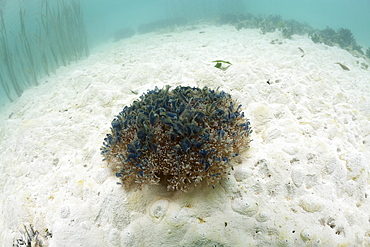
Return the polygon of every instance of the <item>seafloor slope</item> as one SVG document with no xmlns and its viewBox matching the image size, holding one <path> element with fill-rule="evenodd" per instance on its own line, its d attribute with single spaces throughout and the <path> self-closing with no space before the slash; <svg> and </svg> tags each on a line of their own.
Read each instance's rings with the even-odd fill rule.
<svg viewBox="0 0 370 247">
<path fill-rule="evenodd" d="M 21 236 L 18 230 L 28 221 L 43 235 L 45 227 L 53 234 L 49 241 L 50 246 L 175 246 L 230 246 L 370 246 L 370 151 L 370 84 L 369 61 L 355 57 L 342 49 L 313 43 L 309 38 L 300 36 L 284 39 L 279 32 L 263 35 L 257 30 L 237 30 L 229 26 L 214 27 L 198 26 L 191 29 L 183 28 L 177 32 L 140 35 L 103 47 L 85 60 L 58 70 L 56 74 L 44 79 L 42 85 L 27 90 L 19 99 L 3 109 L 0 119 L 0 187 L 3 192 L 0 196 L 0 243 L 4 246 L 11 246 L 13 239 Z M 115 115 L 150 88 L 181 85 L 219 87 L 241 102 L 246 116 L 250 119 L 253 130 L 251 148 L 233 161 L 234 169 L 228 179 L 212 189 L 205 187 L 190 193 L 166 192 L 164 186 L 152 186 L 139 191 L 128 192 L 116 184 L 118 180 L 110 171 L 102 160 L 99 149 Z M 216 69 L 212 61 L 218 59 L 233 63 L 227 70 Z M 350 70 L 344 70 L 337 62 L 347 66 Z"/>
</svg>

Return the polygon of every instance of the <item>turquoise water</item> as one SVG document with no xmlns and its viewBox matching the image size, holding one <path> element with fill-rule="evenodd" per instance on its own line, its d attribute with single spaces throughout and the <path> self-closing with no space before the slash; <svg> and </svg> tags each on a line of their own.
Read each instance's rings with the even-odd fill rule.
<svg viewBox="0 0 370 247">
<path fill-rule="evenodd" d="M 281 1 L 273 0 L 247 0 L 246 4 L 249 12 L 256 14 L 276 14 L 280 15 L 285 19 L 293 19 L 302 22 L 306 22 L 316 28 L 324 29 L 328 26 L 334 29 L 343 28 L 347 28 L 351 30 L 359 44 L 365 47 L 370 47 L 370 1 L 366 0 L 298 0 L 285 0 Z"/>
<path fill-rule="evenodd" d="M 157 19 L 180 17 L 186 17 L 190 19 L 205 18 L 211 18 L 220 13 L 233 12 L 241 12 L 264 16 L 271 14 L 276 15 L 281 15 L 283 19 L 293 19 L 301 22 L 305 22 L 314 27 L 322 29 L 328 26 L 334 29 L 345 28 L 350 29 L 353 33 L 358 43 L 365 47 L 370 47 L 370 1 L 366 0 L 267 0 L 247 0 L 243 1 L 233 0 L 220 0 L 216 1 L 204 0 L 189 0 L 185 1 L 171 0 L 167 0 L 147 1 L 143 0 L 135 1 L 122 1 L 118 0 L 106 1 L 86 1 L 81 2 L 84 6 L 85 15 L 89 29 L 93 32 L 93 27 L 97 28 L 94 31 L 96 39 L 104 39 L 104 35 L 108 35 L 113 32 L 115 28 L 119 28 L 125 25 L 135 27 L 140 24 Z"/>
<path fill-rule="evenodd" d="M 219 18 L 228 14 L 251 14 L 257 18 L 265 18 L 278 15 L 283 21 L 276 22 L 275 25 L 281 25 L 284 21 L 292 19 L 301 23 L 306 23 L 314 29 L 324 29 L 329 27 L 336 31 L 342 28 L 350 30 L 358 45 L 362 47 L 364 54 L 370 45 L 370 1 L 366 0 L 274 0 L 147 0 L 128 1 L 124 0 L 67 0 L 59 1 L 62 5 L 54 4 L 58 1 L 50 1 L 49 9 L 56 17 L 59 12 L 65 13 L 66 20 L 56 25 L 51 14 L 46 18 L 45 0 L 12 1 L 8 0 L 0 0 L 0 13 L 5 23 L 0 30 L 2 37 L 0 47 L 0 107 L 18 98 L 26 88 L 37 85 L 40 78 L 54 72 L 57 67 L 66 65 L 89 55 L 89 51 L 103 43 L 128 37 L 134 32 L 139 33 L 154 31 L 160 28 L 182 25 L 191 25 L 198 22 L 220 25 Z M 81 17 L 84 25 L 80 30 L 70 31 L 76 24 L 68 24 L 68 20 L 74 19 L 73 15 L 63 12 L 63 6 L 71 7 L 78 4 L 81 11 Z M 21 26 L 19 14 L 20 8 L 24 11 L 25 32 L 21 35 Z M 47 32 L 42 21 L 51 23 Z M 60 32 L 62 25 L 66 30 Z M 86 35 L 86 44 L 82 41 Z M 235 26 L 238 21 L 232 20 Z M 70 52 L 68 56 L 63 56 Z"/>
</svg>

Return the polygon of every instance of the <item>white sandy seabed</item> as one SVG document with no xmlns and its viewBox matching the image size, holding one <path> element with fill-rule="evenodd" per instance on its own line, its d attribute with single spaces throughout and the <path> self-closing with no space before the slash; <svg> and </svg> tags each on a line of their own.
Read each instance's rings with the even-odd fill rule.
<svg viewBox="0 0 370 247">
<path fill-rule="evenodd" d="M 56 74 L 44 79 L 43 85 L 28 90 L 16 101 L 3 110 L 0 121 L 1 185 L 0 246 L 11 246 L 13 238 L 20 238 L 23 224 L 29 221 L 42 235 L 46 227 L 54 235 L 49 240 L 49 246 L 236 246 L 370 246 L 370 71 L 366 67 L 370 63 L 339 48 L 313 43 L 308 37 L 294 36 L 291 40 L 282 38 L 279 32 L 263 35 L 257 30 L 237 30 L 229 26 L 216 27 L 198 26 L 194 28 L 165 33 L 140 35 L 103 47 L 85 60 L 58 70 Z M 218 88 L 229 93 L 242 104 L 246 116 L 250 119 L 253 130 L 251 148 L 233 161 L 234 169 L 229 177 L 214 188 L 203 187 L 191 193 L 167 192 L 163 186 L 149 186 L 140 191 L 126 191 L 116 183 L 117 179 L 102 160 L 99 149 L 115 115 L 149 89 L 169 84 L 173 88 L 178 85 Z M 217 59 L 229 61 L 233 64 L 225 71 L 215 68 L 212 61 Z M 350 71 L 343 70 L 336 62 L 349 66 Z"/>
</svg>

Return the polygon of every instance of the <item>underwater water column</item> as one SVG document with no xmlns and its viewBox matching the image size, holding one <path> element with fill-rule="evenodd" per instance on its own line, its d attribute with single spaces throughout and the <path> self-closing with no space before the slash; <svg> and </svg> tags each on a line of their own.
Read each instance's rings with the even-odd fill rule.
<svg viewBox="0 0 370 247">
<path fill-rule="evenodd" d="M 2 13 L 0 16 L 0 83 L 10 101 L 13 101 L 13 97 L 11 95 L 12 88 L 19 97 L 23 92 L 21 85 L 19 85 L 16 74 L 14 70 L 14 66 L 15 64 L 13 58 L 12 52 L 9 45 L 7 31 L 4 20 Z"/>
<path fill-rule="evenodd" d="M 53 72 L 61 66 L 66 66 L 71 63 L 89 55 L 89 50 L 85 26 L 79 0 L 60 0 L 53 4 L 49 4 L 49 0 L 43 0 L 41 4 L 40 12 L 36 14 L 36 25 L 32 30 L 27 24 L 25 18 L 27 14 L 25 9 L 20 8 L 19 13 L 19 30 L 8 30 L 3 12 L 0 12 L 0 87 L 9 100 L 13 101 L 16 97 L 20 97 L 24 90 L 31 86 L 37 86 L 39 78 Z"/>
<path fill-rule="evenodd" d="M 194 0 L 185 1 L 171 0 L 165 0 L 164 4 L 165 8 L 165 12 L 168 19 L 181 18 L 185 18 L 189 21 L 213 18 L 221 14 L 230 13 L 243 13 L 245 10 L 245 5 L 243 0 L 217 0 L 219 1 L 205 0 L 200 1 Z"/>
</svg>

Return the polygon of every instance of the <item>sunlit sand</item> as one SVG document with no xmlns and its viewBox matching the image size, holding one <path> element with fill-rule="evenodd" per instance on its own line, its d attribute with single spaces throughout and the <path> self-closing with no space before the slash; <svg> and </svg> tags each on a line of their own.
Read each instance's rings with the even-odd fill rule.
<svg viewBox="0 0 370 247">
<path fill-rule="evenodd" d="M 24 223 L 29 221 L 41 234 L 46 227 L 53 235 L 48 246 L 175 246 L 240 246 L 302 246 L 306 244 L 328 246 L 352 244 L 357 246 L 370 244 L 369 202 L 370 142 L 370 77 L 368 61 L 354 56 L 342 49 L 314 43 L 307 37 L 293 35 L 292 39 L 284 39 L 279 31 L 263 35 L 256 29 L 243 29 L 239 31 L 230 26 L 194 26 L 168 32 L 139 35 L 100 47 L 86 59 L 66 67 L 59 68 L 55 74 L 40 80 L 41 85 L 27 89 L 21 97 L 3 109 L 0 117 L 1 193 L 0 243 L 9 247 Z M 235 166 L 229 177 L 214 188 L 204 187 L 192 193 L 167 192 L 163 186 L 149 186 L 140 191 L 126 191 L 115 183 L 119 181 L 103 162 L 99 149 L 115 115 L 150 88 L 178 85 L 219 88 L 229 93 L 240 102 L 253 130 L 250 148 L 231 163 Z M 224 60 L 233 64 L 225 70 L 214 67 L 213 60 Z"/>
</svg>

